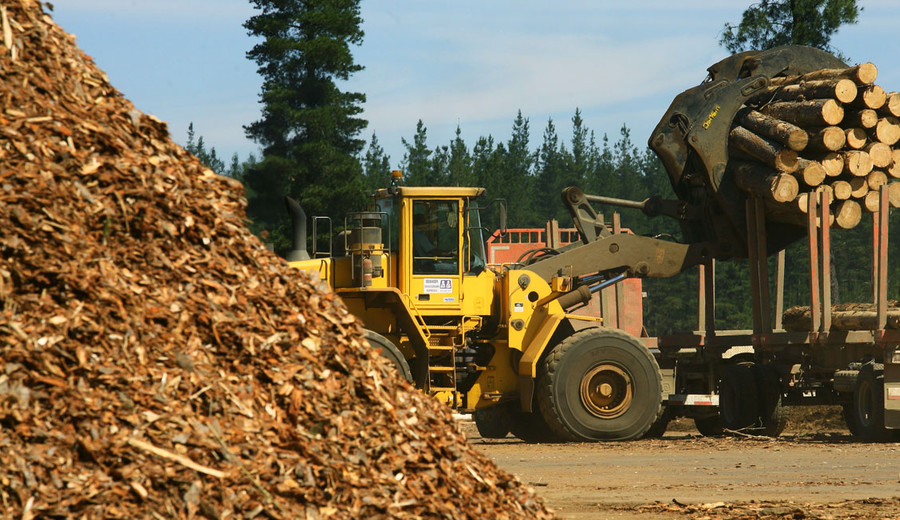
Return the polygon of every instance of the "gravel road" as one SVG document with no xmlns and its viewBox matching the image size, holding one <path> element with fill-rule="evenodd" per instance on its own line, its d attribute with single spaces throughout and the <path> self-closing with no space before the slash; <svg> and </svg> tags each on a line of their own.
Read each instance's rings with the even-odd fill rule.
<svg viewBox="0 0 900 520">
<path fill-rule="evenodd" d="M 682 518 L 700 519 L 813 518 L 900 518 L 900 443 L 872 444 L 854 443 L 845 429 L 810 421 L 797 423 L 778 439 L 743 437 L 702 437 L 686 422 L 678 421 L 663 438 L 611 443 L 526 444 L 512 437 L 498 440 L 481 438 L 471 422 L 462 425 L 472 444 L 502 467 L 533 487 L 563 519 L 659 519 Z"/>
</svg>

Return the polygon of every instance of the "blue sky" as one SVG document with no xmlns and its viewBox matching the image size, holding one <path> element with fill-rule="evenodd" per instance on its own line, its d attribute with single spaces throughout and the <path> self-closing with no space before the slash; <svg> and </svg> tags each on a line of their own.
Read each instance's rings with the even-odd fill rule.
<svg viewBox="0 0 900 520">
<path fill-rule="evenodd" d="M 353 50 L 357 62 L 367 68 L 353 77 L 345 88 L 367 94 L 363 117 L 370 122 L 362 137 L 368 141 L 374 131 L 395 167 L 403 158 L 402 137 L 411 142 L 419 118 L 426 124 L 429 147 L 449 144 L 458 125 L 470 149 L 479 136 L 493 135 L 496 141 L 507 141 L 517 110 L 530 120 L 532 149 L 538 146 L 548 119 L 552 118 L 563 141 L 570 138 L 571 117 L 579 107 L 586 126 L 600 138 L 606 133 L 614 141 L 624 123 L 631 129 L 633 140 L 641 147 L 675 95 L 703 80 L 707 67 L 728 54 L 717 43 L 725 21 L 735 23 L 753 0 L 644 0 L 640 1 L 558 0 L 552 2 L 528 0 L 361 0 L 364 42 Z M 259 118 L 259 76 L 245 54 L 254 44 L 241 24 L 255 12 L 249 0 L 58 0 L 52 16 L 105 71 L 113 84 L 141 110 L 168 122 L 174 141 L 184 144 L 188 124 L 225 158 L 236 152 L 243 158 L 258 148 L 245 138 L 242 126 Z M 887 90 L 900 90 L 900 37 L 900 3 L 896 0 L 860 0 L 863 10 L 858 24 L 841 28 L 831 42 L 855 63 L 871 61 L 879 67 L 878 83 Z"/>
</svg>

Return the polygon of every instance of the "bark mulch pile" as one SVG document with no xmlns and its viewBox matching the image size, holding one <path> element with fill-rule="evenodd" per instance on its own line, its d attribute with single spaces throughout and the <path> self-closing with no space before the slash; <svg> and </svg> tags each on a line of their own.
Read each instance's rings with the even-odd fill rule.
<svg viewBox="0 0 900 520">
<path fill-rule="evenodd" d="M 532 491 L 469 447 L 446 408 L 405 384 L 362 340 L 360 324 L 334 295 L 272 255 L 246 230 L 241 184 L 216 175 L 171 141 L 164 123 L 135 109 L 35 0 L 5 0 L 0 11 L 0 343 L 0 517 L 159 518 L 553 518 Z"/>
</svg>

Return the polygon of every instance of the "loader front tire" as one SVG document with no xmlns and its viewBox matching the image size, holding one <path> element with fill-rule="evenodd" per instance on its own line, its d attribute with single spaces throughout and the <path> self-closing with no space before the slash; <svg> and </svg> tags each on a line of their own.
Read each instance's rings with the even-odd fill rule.
<svg viewBox="0 0 900 520">
<path fill-rule="evenodd" d="M 644 435 L 661 415 L 661 377 L 658 364 L 647 348 L 630 335 L 617 330 L 597 328 L 591 328 L 577 332 L 556 345 L 541 362 L 537 385 L 537 393 L 539 408 L 549 427 L 563 439 L 578 441 L 619 441 L 637 439 Z"/>
<path fill-rule="evenodd" d="M 396 368 L 400 376 L 412 384 L 413 379 L 410 367 L 400 350 L 389 340 L 383 336 L 371 330 L 365 330 L 365 338 L 370 343 L 371 347 L 377 351 L 391 362 Z"/>
</svg>

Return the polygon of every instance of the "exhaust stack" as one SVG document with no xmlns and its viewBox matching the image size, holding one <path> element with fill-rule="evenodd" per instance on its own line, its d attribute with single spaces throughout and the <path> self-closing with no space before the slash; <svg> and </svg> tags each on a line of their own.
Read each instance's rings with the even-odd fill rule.
<svg viewBox="0 0 900 520">
<path fill-rule="evenodd" d="M 307 234 L 306 213 L 298 202 L 289 197 L 285 196 L 285 204 L 292 223 L 292 249 L 287 255 L 286 260 L 290 262 L 305 260 L 309 260 L 310 256 L 306 248 L 307 238 Z"/>
</svg>

